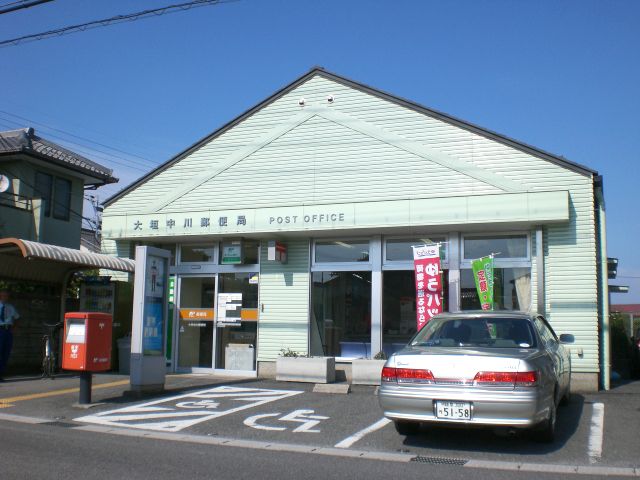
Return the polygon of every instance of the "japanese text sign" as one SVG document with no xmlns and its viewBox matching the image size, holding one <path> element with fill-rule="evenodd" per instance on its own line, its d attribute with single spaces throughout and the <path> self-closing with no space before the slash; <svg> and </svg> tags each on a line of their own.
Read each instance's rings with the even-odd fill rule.
<svg viewBox="0 0 640 480">
<path fill-rule="evenodd" d="M 417 328 L 418 332 L 433 317 L 443 311 L 442 298 L 442 285 L 440 255 L 440 249 L 439 245 L 430 245 L 426 246 L 414 246 L 413 249 L 416 289 L 416 312 Z"/>
<path fill-rule="evenodd" d="M 493 310 L 494 298 L 494 264 L 492 255 L 475 260 L 472 261 L 472 266 L 477 292 L 479 297 L 482 310 Z"/>
</svg>

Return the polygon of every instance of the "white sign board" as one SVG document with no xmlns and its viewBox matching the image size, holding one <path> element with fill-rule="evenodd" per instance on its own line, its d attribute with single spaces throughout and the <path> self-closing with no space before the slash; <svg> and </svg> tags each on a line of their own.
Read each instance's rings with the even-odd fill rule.
<svg viewBox="0 0 640 480">
<path fill-rule="evenodd" d="M 217 324 L 227 324 L 238 325 L 241 321 L 242 299 L 242 293 L 219 293 L 217 307 L 218 305 L 217 320 Z"/>
</svg>

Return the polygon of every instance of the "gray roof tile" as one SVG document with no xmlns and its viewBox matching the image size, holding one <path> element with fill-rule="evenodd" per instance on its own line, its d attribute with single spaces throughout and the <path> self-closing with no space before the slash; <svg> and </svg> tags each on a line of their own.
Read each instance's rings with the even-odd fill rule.
<svg viewBox="0 0 640 480">
<path fill-rule="evenodd" d="M 119 180 L 112 175 L 113 171 L 57 144 L 36 135 L 33 128 L 22 129 L 0 132 L 0 154 L 7 153 L 17 153 L 21 152 L 29 154 L 34 154 L 43 159 L 66 166 L 98 179 L 104 183 L 114 183 Z"/>
</svg>

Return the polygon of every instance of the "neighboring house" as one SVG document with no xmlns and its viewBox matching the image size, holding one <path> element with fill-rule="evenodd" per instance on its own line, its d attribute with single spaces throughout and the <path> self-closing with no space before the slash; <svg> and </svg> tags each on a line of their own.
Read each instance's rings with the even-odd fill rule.
<svg viewBox="0 0 640 480">
<path fill-rule="evenodd" d="M 81 228 L 80 250 L 82 251 L 96 253 L 100 253 L 101 249 L 101 236 L 100 232 L 92 229 L 86 228 Z"/>
<path fill-rule="evenodd" d="M 63 147 L 36 135 L 33 127 L 16 130 L 0 132 L 0 174 L 8 178 L 9 188 L 0 194 L 0 238 L 13 237 L 76 249 L 80 247 L 84 190 L 88 188 L 96 188 L 105 184 L 117 182 L 111 170 Z"/>
<path fill-rule="evenodd" d="M 169 272 L 175 276 L 176 313 L 172 320 L 174 369 L 182 371 L 246 370 L 271 375 L 282 349 L 290 348 L 304 354 L 336 356 L 336 361 L 348 366 L 352 359 L 400 349 L 416 330 L 416 295 L 411 246 L 437 242 L 443 246 L 443 303 L 446 311 L 479 309 L 471 260 L 495 253 L 495 308 L 533 310 L 547 316 L 556 332 L 575 334 L 576 344 L 572 346 L 573 388 L 589 390 L 609 387 L 609 359 L 607 262 L 602 178 L 595 170 L 453 117 L 317 68 L 301 77 L 107 200 L 103 216 L 103 252 L 130 257 L 136 244 L 158 245 L 176 253 Z M 286 262 L 278 260 L 276 240 L 287 254 Z M 238 362 L 240 350 L 248 361 Z M 556 339 L 546 336 L 551 348 Z"/>
<path fill-rule="evenodd" d="M 12 300 L 21 315 L 9 366 L 10 372 L 33 371 L 41 365 L 42 335 L 51 332 L 44 326 L 58 323 L 65 307 L 65 290 L 71 272 L 110 264 L 101 256 L 80 251 L 84 191 L 117 181 L 111 170 L 63 147 L 37 136 L 32 127 L 18 130 L 0 132 L 0 172 L 3 186 L 0 193 L 0 286 L 9 286 L 12 291 Z M 99 244 L 89 246 L 88 251 L 99 251 Z M 123 268 L 132 268 L 124 264 Z"/>
</svg>

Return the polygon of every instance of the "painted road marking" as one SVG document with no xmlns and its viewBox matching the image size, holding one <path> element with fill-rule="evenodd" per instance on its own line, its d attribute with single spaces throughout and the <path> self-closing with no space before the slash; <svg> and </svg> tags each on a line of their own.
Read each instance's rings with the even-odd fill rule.
<svg viewBox="0 0 640 480">
<path fill-rule="evenodd" d="M 79 387 L 70 388 L 50 391 L 37 393 L 5 398 L 0 398 L 0 408 L 7 408 L 12 406 L 16 402 L 37 399 L 79 392 Z M 92 386 L 92 390 L 113 387 L 129 384 L 129 379 L 117 381 L 94 385 Z"/>
<path fill-rule="evenodd" d="M 240 411 L 303 393 L 299 391 L 221 386 L 213 388 L 162 399 L 87 416 L 76 418 L 75 421 L 104 425 L 170 432 L 176 432 L 199 423 Z"/>
<path fill-rule="evenodd" d="M 313 429 L 323 420 L 331 418 L 326 416 L 316 415 L 314 410 L 300 409 L 292 412 L 279 418 L 278 421 L 293 422 L 301 423 L 301 425 L 292 430 L 295 433 L 319 433 L 320 429 Z M 262 419 L 280 416 L 282 413 L 273 413 L 271 414 L 263 414 L 251 416 L 244 420 L 244 424 L 254 429 L 274 431 L 285 431 L 286 427 L 277 427 L 259 424 L 257 422 Z"/>
<path fill-rule="evenodd" d="M 348 448 L 368 434 L 378 430 L 392 422 L 386 418 L 382 418 L 373 424 L 364 429 L 359 431 L 352 435 L 337 443 L 334 447 L 337 448 Z"/>
<path fill-rule="evenodd" d="M 258 424 L 257 421 L 265 418 L 276 417 L 280 415 L 280 413 L 273 413 L 269 414 L 262 414 L 249 417 L 242 422 L 247 426 L 257 429 L 261 430 L 276 431 L 284 431 L 287 429 L 284 427 L 276 427 Z"/>
<path fill-rule="evenodd" d="M 604 417 L 604 404 L 600 403 L 594 403 L 592 406 L 592 414 L 588 446 L 588 454 L 590 463 L 595 463 L 599 461 L 602 455 L 603 439 Z"/>
</svg>

